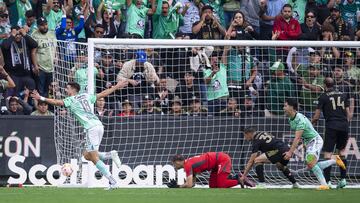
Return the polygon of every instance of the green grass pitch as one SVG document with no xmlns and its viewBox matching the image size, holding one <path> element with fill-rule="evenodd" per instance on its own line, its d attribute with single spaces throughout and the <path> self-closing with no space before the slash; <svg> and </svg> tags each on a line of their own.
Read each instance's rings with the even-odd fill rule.
<svg viewBox="0 0 360 203">
<path fill-rule="evenodd" d="M 131 189 L 120 189 L 109 191 L 105 191 L 102 189 L 83 189 L 44 187 L 26 187 L 22 188 L 0 188 L 0 203 L 54 203 L 58 202 L 65 203 L 93 203 L 97 202 L 106 203 L 114 202 L 125 203 L 138 203 L 142 202 L 167 203 L 229 203 L 233 202 L 242 203 L 333 203 L 338 203 L 342 202 L 347 203 L 356 203 L 360 202 L 360 189 L 345 189 L 337 190 L 319 191 L 312 189 L 240 189 L 238 188 L 230 189 L 142 189 L 137 188 Z"/>
</svg>

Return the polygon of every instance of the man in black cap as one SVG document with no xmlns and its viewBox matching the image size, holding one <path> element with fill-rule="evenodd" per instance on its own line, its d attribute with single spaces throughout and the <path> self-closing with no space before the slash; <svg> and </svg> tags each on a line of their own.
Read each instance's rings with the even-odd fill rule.
<svg viewBox="0 0 360 203">
<path fill-rule="evenodd" d="M 348 26 L 341 16 L 341 14 L 339 8 L 336 6 L 334 6 L 334 7 L 330 9 L 331 15 L 325 20 L 324 25 L 326 24 L 330 24 L 331 25 L 335 28 L 335 32 L 334 41 L 339 41 L 350 40 L 350 31 Z"/>
<path fill-rule="evenodd" d="M 219 21 L 214 15 L 213 12 L 213 8 L 209 5 L 205 5 L 202 9 L 202 13 L 200 21 L 198 21 L 193 24 L 192 31 L 194 35 L 198 39 L 205 39 L 209 40 L 213 39 L 215 40 L 222 39 L 222 36 L 225 36 L 226 32 L 226 31 L 222 26 Z"/>
<path fill-rule="evenodd" d="M 48 88 L 52 81 L 52 76 L 54 68 L 54 61 L 56 49 L 56 37 L 54 31 L 48 29 L 48 22 L 44 17 L 40 17 L 37 21 L 37 29 L 32 34 L 32 38 L 38 43 L 38 47 L 35 50 L 35 57 L 33 60 L 34 65 L 34 69 L 38 71 L 38 77 L 37 84 L 40 95 L 47 97 L 49 89 Z"/>
</svg>

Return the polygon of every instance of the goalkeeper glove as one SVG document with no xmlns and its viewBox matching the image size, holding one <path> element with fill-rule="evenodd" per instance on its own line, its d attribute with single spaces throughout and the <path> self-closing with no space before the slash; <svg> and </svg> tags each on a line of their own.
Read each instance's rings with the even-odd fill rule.
<svg viewBox="0 0 360 203">
<path fill-rule="evenodd" d="M 175 179 L 171 179 L 169 183 L 165 184 L 170 188 L 178 188 L 181 186 L 178 185 L 176 180 Z"/>
</svg>

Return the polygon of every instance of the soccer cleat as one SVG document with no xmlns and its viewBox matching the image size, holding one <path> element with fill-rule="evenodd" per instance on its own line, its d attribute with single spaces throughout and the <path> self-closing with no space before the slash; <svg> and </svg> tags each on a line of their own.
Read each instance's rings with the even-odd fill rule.
<svg viewBox="0 0 360 203">
<path fill-rule="evenodd" d="M 118 167 L 116 168 L 120 168 L 121 164 L 120 158 L 119 157 L 117 151 L 113 150 L 111 152 L 111 157 L 113 161 L 114 161 L 116 166 Z"/>
<path fill-rule="evenodd" d="M 295 189 L 299 189 L 300 187 L 300 186 L 296 181 L 294 184 L 293 182 L 292 188 Z"/>
<path fill-rule="evenodd" d="M 344 188 L 347 184 L 345 179 L 341 179 L 338 183 L 337 186 L 338 190 L 340 188 Z"/>
<path fill-rule="evenodd" d="M 327 185 L 321 185 L 316 189 L 319 190 L 328 190 L 331 188 Z"/>
<path fill-rule="evenodd" d="M 116 183 L 113 184 L 109 183 L 109 186 L 103 189 L 106 190 L 113 190 L 119 188 Z"/>
<path fill-rule="evenodd" d="M 256 183 L 255 189 L 267 189 L 266 184 L 267 183 L 261 182 L 257 184 Z"/>
<path fill-rule="evenodd" d="M 339 155 L 334 156 L 336 157 L 336 164 L 341 168 L 344 170 L 346 170 L 346 167 L 344 163 L 341 159 Z"/>
</svg>

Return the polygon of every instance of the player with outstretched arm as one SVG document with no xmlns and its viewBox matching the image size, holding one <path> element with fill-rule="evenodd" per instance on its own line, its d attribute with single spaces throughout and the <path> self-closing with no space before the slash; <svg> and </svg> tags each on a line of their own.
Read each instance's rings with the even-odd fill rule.
<svg viewBox="0 0 360 203">
<path fill-rule="evenodd" d="M 283 108 L 286 114 L 289 118 L 290 128 L 295 131 L 295 137 L 289 150 L 284 153 L 284 159 L 288 160 L 291 158 L 301 139 L 304 145 L 306 150 L 305 159 L 308 169 L 312 171 L 317 178 L 321 185 L 318 189 L 321 190 L 325 190 L 329 189 L 323 174 L 323 169 L 324 169 L 336 163 L 339 166 L 345 170 L 345 165 L 338 155 L 334 159 L 318 162 L 321 150 L 323 146 L 323 139 L 319 134 L 313 127 L 309 119 L 302 114 L 297 112 L 298 104 L 296 100 L 291 98 L 288 98 L 285 103 Z"/>
<path fill-rule="evenodd" d="M 119 81 L 116 85 L 99 93 L 95 95 L 93 94 L 83 93 L 79 94 L 80 88 L 80 84 L 73 82 L 69 82 L 66 87 L 66 93 L 69 96 L 62 100 L 46 98 L 39 95 L 39 93 L 35 90 L 31 93 L 31 97 L 36 100 L 44 101 L 52 105 L 60 106 L 64 106 L 71 112 L 84 128 L 86 131 L 86 148 L 83 154 L 86 160 L 92 161 L 102 174 L 108 179 L 110 184 L 107 189 L 113 189 L 117 187 L 116 181 L 110 172 L 106 167 L 103 161 L 111 158 L 115 163 L 117 167 L 121 166 L 120 160 L 116 151 L 106 152 L 98 152 L 99 146 L 101 142 L 103 135 L 104 131 L 104 127 L 102 123 L 94 113 L 92 112 L 91 107 L 96 101 L 98 99 L 103 98 L 109 95 L 115 91 L 125 87 L 129 84 L 125 81 Z"/>
<path fill-rule="evenodd" d="M 230 173 L 232 168 L 231 159 L 229 155 L 223 152 L 209 152 L 203 154 L 186 159 L 181 155 L 176 155 L 172 158 L 172 162 L 176 170 L 183 168 L 186 174 L 186 180 L 184 184 L 180 185 L 177 184 L 176 180 L 172 180 L 166 185 L 170 188 L 192 188 L 195 184 L 196 175 L 205 171 L 210 171 L 209 188 L 228 188 L 233 187 L 239 184 L 239 179 L 241 174 L 233 176 L 235 177 L 230 179 Z M 244 182 L 246 186 L 255 187 L 255 184 L 246 178 Z"/>
<path fill-rule="evenodd" d="M 283 173 L 289 180 L 293 184 L 293 188 L 300 188 L 294 177 L 287 166 L 289 160 L 285 160 L 283 153 L 289 150 L 288 145 L 281 141 L 282 140 L 277 139 L 271 134 L 267 132 L 257 131 L 252 127 L 248 127 L 244 129 L 244 136 L 246 141 L 252 141 L 252 153 L 244 170 L 243 175 L 240 179 L 240 182 L 243 183 L 251 168 L 255 163 L 255 170 L 257 174 L 260 183 L 264 183 L 265 181 L 263 169 L 263 164 L 271 162 L 271 163 L 275 164 L 278 169 L 283 172 Z"/>
</svg>

